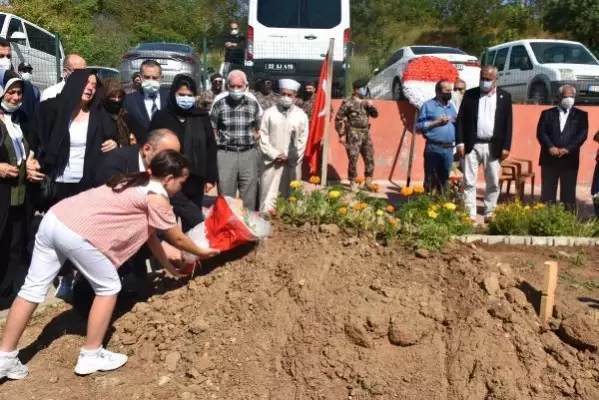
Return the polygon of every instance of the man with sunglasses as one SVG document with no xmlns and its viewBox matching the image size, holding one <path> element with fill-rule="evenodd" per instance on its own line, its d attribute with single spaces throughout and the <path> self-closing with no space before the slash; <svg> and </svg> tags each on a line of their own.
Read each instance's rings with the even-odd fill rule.
<svg viewBox="0 0 599 400">
<path fill-rule="evenodd" d="M 463 98 L 466 91 L 466 82 L 459 78 L 455 81 L 452 94 L 452 98 L 451 101 L 455 107 L 456 111 L 460 112 L 459 111 L 462 101 Z"/>
<path fill-rule="evenodd" d="M 223 92 L 223 76 L 219 73 L 215 73 L 210 77 L 211 85 L 210 90 L 205 91 L 200 94 L 196 99 L 196 106 L 203 108 L 210 109 L 215 97 Z"/>
</svg>

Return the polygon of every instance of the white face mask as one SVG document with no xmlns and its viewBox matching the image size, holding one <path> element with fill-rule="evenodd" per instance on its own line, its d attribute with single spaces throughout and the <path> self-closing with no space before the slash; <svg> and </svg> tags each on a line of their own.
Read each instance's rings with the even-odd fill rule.
<svg viewBox="0 0 599 400">
<path fill-rule="evenodd" d="M 237 29 L 232 29 L 231 32 L 232 35 L 237 35 L 239 32 L 239 30 Z"/>
<path fill-rule="evenodd" d="M 156 80 L 142 80 L 142 90 L 148 95 L 156 94 L 160 89 L 160 82 Z"/>
<path fill-rule="evenodd" d="M 4 58 L 0 58 L 0 70 L 8 70 L 10 69 L 12 64 L 10 59 L 6 57 L 2 57 Z"/>
<path fill-rule="evenodd" d="M 27 72 L 21 74 L 21 78 L 25 81 L 29 81 L 28 82 L 32 80 L 32 74 Z"/>
<path fill-rule="evenodd" d="M 485 92 L 490 92 L 493 87 L 494 82 L 492 81 L 481 81 L 480 86 L 481 90 Z"/>
<path fill-rule="evenodd" d="M 293 100 L 291 97 L 285 96 L 281 96 L 279 103 L 282 107 L 286 109 L 290 108 L 293 104 Z"/>
<path fill-rule="evenodd" d="M 2 108 L 5 112 L 10 113 L 16 112 L 21 106 L 21 103 L 14 105 L 7 103 L 3 100 L 2 99 L 1 106 Z"/>
<path fill-rule="evenodd" d="M 236 90 L 230 90 L 229 93 L 230 97 L 234 100 L 237 101 L 241 100 L 244 97 L 245 93 L 244 91 L 239 89 L 234 89 Z"/>
<path fill-rule="evenodd" d="M 562 99 L 560 103 L 561 107 L 567 110 L 571 109 L 574 106 L 575 100 L 573 97 L 566 97 Z"/>
</svg>

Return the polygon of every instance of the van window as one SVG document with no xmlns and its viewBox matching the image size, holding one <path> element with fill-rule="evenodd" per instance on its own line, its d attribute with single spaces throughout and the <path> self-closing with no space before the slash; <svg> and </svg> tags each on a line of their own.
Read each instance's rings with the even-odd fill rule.
<svg viewBox="0 0 599 400">
<path fill-rule="evenodd" d="M 498 69 L 498 71 L 503 71 L 506 63 L 509 48 L 507 46 L 506 48 L 500 49 L 497 53 L 496 60 L 495 58 L 494 64 Z"/>
<path fill-rule="evenodd" d="M 580 44 L 574 43 L 550 42 L 531 42 L 530 45 L 537 60 L 540 64 L 561 63 L 581 64 L 592 65 L 598 65 L 599 63 L 585 47 Z"/>
<path fill-rule="evenodd" d="M 6 15 L 4 14 L 0 14 L 0 32 L 4 26 L 4 25 L 6 19 Z"/>
<path fill-rule="evenodd" d="M 496 53 L 496 50 L 491 50 L 493 51 L 487 51 L 483 56 L 483 65 L 491 65 L 493 64 Z"/>
<path fill-rule="evenodd" d="M 273 28 L 292 28 L 315 29 L 330 29 L 338 26 L 341 22 L 342 13 L 341 10 L 341 0 L 258 0 L 257 11 L 257 19 L 262 25 Z"/>
<path fill-rule="evenodd" d="M 7 34 L 7 38 L 10 39 L 10 36 L 15 32 L 24 32 L 24 30 L 22 24 L 20 20 L 16 18 L 11 18 L 8 29 Z"/>
<path fill-rule="evenodd" d="M 529 56 L 525 47 L 521 45 L 517 46 L 513 46 L 510 57 L 509 68 L 511 70 L 520 70 L 524 71 L 532 69 L 532 64 Z"/>
<path fill-rule="evenodd" d="M 46 33 L 30 24 L 26 22 L 25 23 L 29 40 L 30 47 L 48 54 L 54 56 L 56 51 L 56 46 L 55 37 Z"/>
</svg>

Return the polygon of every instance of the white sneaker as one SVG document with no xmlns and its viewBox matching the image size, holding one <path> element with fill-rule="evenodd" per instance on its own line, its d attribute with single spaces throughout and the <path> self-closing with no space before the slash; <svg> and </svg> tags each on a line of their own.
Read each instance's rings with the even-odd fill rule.
<svg viewBox="0 0 599 400">
<path fill-rule="evenodd" d="M 0 357 L 0 379 L 5 377 L 12 380 L 19 380 L 25 378 L 28 374 L 28 367 L 22 364 L 18 358 L 16 351 L 14 356 L 4 357 Z"/>
<path fill-rule="evenodd" d="M 115 370 L 123 366 L 128 361 L 128 357 L 124 354 L 114 353 L 100 347 L 100 349 L 96 351 L 89 351 L 81 350 L 76 367 L 75 367 L 74 372 L 79 375 L 86 375 L 100 371 L 110 371 Z"/>
</svg>

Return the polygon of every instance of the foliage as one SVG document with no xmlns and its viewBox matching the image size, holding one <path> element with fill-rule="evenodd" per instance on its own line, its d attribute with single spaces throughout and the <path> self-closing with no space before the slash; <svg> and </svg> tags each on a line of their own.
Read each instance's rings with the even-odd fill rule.
<svg viewBox="0 0 599 400">
<path fill-rule="evenodd" d="M 586 237 L 595 237 L 599 236 L 599 223 L 594 220 L 587 222 L 580 222 L 576 215 L 566 210 L 563 205 L 548 205 L 538 204 L 534 206 L 524 205 L 518 202 L 508 204 L 500 205 L 496 209 L 495 215 L 489 224 L 490 233 L 496 235 L 541 236 L 563 236 Z"/>
<path fill-rule="evenodd" d="M 567 37 L 585 43 L 592 50 L 596 52 L 599 51 L 599 38 L 596 34 L 599 28 L 599 3 L 595 0 L 546 0 L 544 7 L 544 23 L 549 31 L 555 33 L 568 33 Z"/>
</svg>

